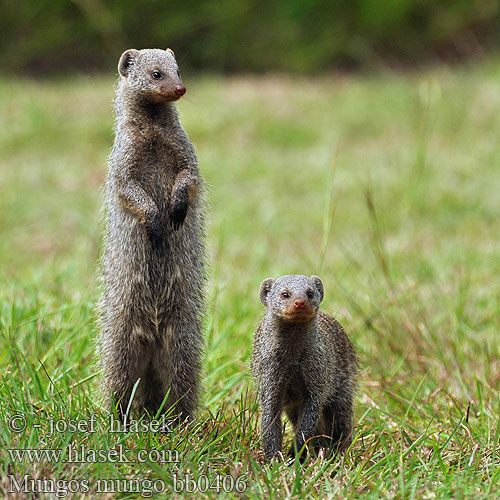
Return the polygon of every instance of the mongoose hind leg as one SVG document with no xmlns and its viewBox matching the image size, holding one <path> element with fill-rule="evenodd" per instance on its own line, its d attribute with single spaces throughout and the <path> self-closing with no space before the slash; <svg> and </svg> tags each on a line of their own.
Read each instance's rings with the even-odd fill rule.
<svg viewBox="0 0 500 500">
<path fill-rule="evenodd" d="M 189 419 L 193 419 L 197 406 L 199 394 L 199 383 L 201 368 L 200 362 L 202 345 L 201 326 L 195 317 L 188 321 L 176 322 L 179 326 L 172 333 L 167 342 L 168 345 L 156 353 L 154 366 L 155 374 L 162 387 L 161 397 L 158 406 L 159 407 L 166 393 L 170 391 L 161 413 L 163 414 L 168 411 L 174 406 L 172 413 L 174 424 Z"/>
<path fill-rule="evenodd" d="M 123 329 L 121 330 L 115 330 L 110 334 L 105 336 L 106 340 L 103 344 L 101 349 L 102 359 L 102 365 L 104 369 L 104 377 L 106 389 L 111 392 L 112 398 L 112 404 L 116 406 L 119 417 L 123 424 L 127 414 L 133 389 L 138 379 L 143 378 L 144 359 L 147 355 L 147 350 L 140 343 L 132 340 L 137 340 L 137 336 L 130 330 Z M 128 337 L 128 342 L 122 339 Z"/>
</svg>

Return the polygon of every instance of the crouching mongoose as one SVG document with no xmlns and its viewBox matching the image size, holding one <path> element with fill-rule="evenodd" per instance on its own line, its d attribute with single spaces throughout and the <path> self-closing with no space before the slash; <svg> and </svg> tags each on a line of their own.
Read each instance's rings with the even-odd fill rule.
<svg viewBox="0 0 500 500">
<path fill-rule="evenodd" d="M 357 369 L 357 356 L 351 343 L 343 328 L 333 317 L 318 311 L 324 295 L 322 280 L 318 276 L 287 275 L 276 279 L 267 279 L 261 284 L 260 298 L 266 309 L 265 315 L 255 334 L 252 361 L 253 374 L 257 384 L 262 416 L 262 443 L 265 454 L 270 459 L 279 455 L 282 449 L 282 433 L 281 414 L 284 409 L 296 433 L 295 441 L 288 454 L 293 458 L 313 436 L 322 436 L 331 448 L 344 451 L 352 441 L 353 409 L 353 398 Z M 300 459 L 305 459 L 305 448 Z"/>
<path fill-rule="evenodd" d="M 119 417 L 125 418 L 133 387 L 139 379 L 133 404 L 155 416 L 168 392 L 163 412 L 177 402 L 174 412 L 183 419 L 193 416 L 199 394 L 200 360 L 203 348 L 201 317 L 204 300 L 204 277 L 203 211 L 200 193 L 202 182 L 194 148 L 182 127 L 174 104 L 186 91 L 172 50 L 149 49 L 133 50 L 123 52 L 118 65 L 119 77 L 115 102 L 115 139 L 109 162 L 105 200 L 106 227 L 104 252 L 102 258 L 103 295 L 99 305 L 100 331 L 98 346 L 104 374 L 105 388 L 118 405 Z"/>
</svg>

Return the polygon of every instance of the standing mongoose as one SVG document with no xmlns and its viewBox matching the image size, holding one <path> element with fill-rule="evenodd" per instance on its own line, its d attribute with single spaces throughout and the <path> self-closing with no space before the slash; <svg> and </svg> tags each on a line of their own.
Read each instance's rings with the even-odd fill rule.
<svg viewBox="0 0 500 500">
<path fill-rule="evenodd" d="M 343 328 L 333 317 L 318 311 L 324 296 L 324 288 L 321 280 L 318 276 L 286 275 L 275 280 L 270 278 L 263 281 L 260 290 L 260 300 L 266 307 L 265 315 L 255 334 L 252 361 L 252 371 L 258 387 L 258 394 L 262 415 L 262 441 L 265 454 L 270 460 L 282 451 L 282 433 L 281 414 L 284 409 L 296 433 L 295 441 L 288 455 L 293 458 L 313 436 L 326 436 L 332 449 L 345 450 L 352 441 L 353 399 L 357 370 L 357 356 L 351 343 Z M 305 448 L 300 458 L 305 459 Z"/>
<path fill-rule="evenodd" d="M 201 320 L 205 289 L 203 227 L 204 217 L 200 192 L 202 181 L 194 148 L 181 125 L 174 104 L 185 92 L 173 51 L 156 49 L 132 50 L 123 52 L 118 65 L 119 77 L 115 101 L 115 139 L 109 162 L 105 199 L 106 228 L 102 267 L 103 294 L 99 306 L 100 333 L 98 347 L 104 375 L 105 390 L 112 396 L 120 417 L 125 420 L 133 387 L 140 378 L 134 397 L 134 405 L 154 416 L 168 393 L 163 412 L 177 402 L 174 413 L 183 419 L 192 417 L 197 405 L 203 339 Z"/>
</svg>

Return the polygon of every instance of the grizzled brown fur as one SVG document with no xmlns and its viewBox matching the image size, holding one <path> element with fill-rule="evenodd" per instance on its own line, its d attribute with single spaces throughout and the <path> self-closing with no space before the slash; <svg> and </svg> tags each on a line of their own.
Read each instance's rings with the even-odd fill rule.
<svg viewBox="0 0 500 500">
<path fill-rule="evenodd" d="M 204 300 L 204 275 L 203 214 L 200 193 L 202 182 L 193 145 L 182 128 L 173 102 L 185 93 L 174 54 L 171 49 L 126 50 L 120 58 L 118 69 L 120 74 L 115 101 L 115 141 L 109 161 L 105 203 L 106 222 L 105 247 L 102 259 L 103 295 L 99 305 L 100 321 L 99 352 L 104 374 L 105 387 L 117 403 L 120 416 L 124 419 L 134 384 L 140 378 L 133 404 L 155 414 L 170 389 L 164 411 L 177 402 L 175 413 L 190 418 L 196 409 L 199 391 L 200 362 L 203 346 L 201 317 Z"/>
<path fill-rule="evenodd" d="M 261 301 L 266 307 L 266 313 L 255 334 L 252 362 L 252 371 L 258 385 L 258 393 L 262 416 L 262 441 L 265 454 L 270 459 L 278 455 L 282 448 L 282 434 L 281 415 L 284 409 L 296 432 L 295 441 L 288 454 L 292 457 L 314 436 L 327 436 L 323 443 L 335 449 L 344 450 L 351 444 L 353 419 L 353 399 L 357 370 L 357 358 L 354 349 L 343 328 L 333 317 L 318 311 L 324 294 L 322 281 L 317 276 L 287 275 L 276 279 L 267 279 L 262 283 L 260 293 Z M 306 456 L 303 450 L 301 461 Z"/>
</svg>

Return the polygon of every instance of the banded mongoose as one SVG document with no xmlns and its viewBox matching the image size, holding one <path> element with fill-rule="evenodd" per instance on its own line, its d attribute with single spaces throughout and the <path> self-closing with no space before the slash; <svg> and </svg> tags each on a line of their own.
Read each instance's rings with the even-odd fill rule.
<svg viewBox="0 0 500 500">
<path fill-rule="evenodd" d="M 323 443 L 335 450 L 343 451 L 351 444 L 353 420 L 353 396 L 355 388 L 357 369 L 357 357 L 352 344 L 342 326 L 332 317 L 318 310 L 324 296 L 324 288 L 321 280 L 318 276 L 286 275 L 275 280 L 270 278 L 263 281 L 260 288 L 260 299 L 266 310 L 264 317 L 255 333 L 252 360 L 252 371 L 257 384 L 262 416 L 262 445 L 268 460 L 279 456 L 282 449 L 282 434 L 281 413 L 285 411 L 293 426 L 296 435 L 294 444 L 290 448 L 289 457 L 293 458 L 313 436 L 323 436 Z M 306 453 L 305 447 L 299 459 L 304 460 Z"/>
<path fill-rule="evenodd" d="M 120 418 L 125 419 L 134 383 L 140 379 L 134 398 L 134 406 L 155 416 L 166 394 L 170 390 L 163 412 L 177 402 L 174 413 L 184 419 L 193 416 L 197 406 L 203 338 L 201 320 L 205 289 L 204 258 L 203 204 L 200 195 L 202 181 L 194 148 L 182 127 L 174 104 L 186 91 L 172 50 L 149 49 L 131 50 L 123 52 L 118 65 L 119 77 L 115 101 L 115 139 L 109 162 L 105 199 L 106 229 L 104 250 L 102 259 L 103 295 L 99 305 L 100 319 L 100 334 L 98 344 L 104 374 L 105 390 L 113 396 Z"/>
</svg>

